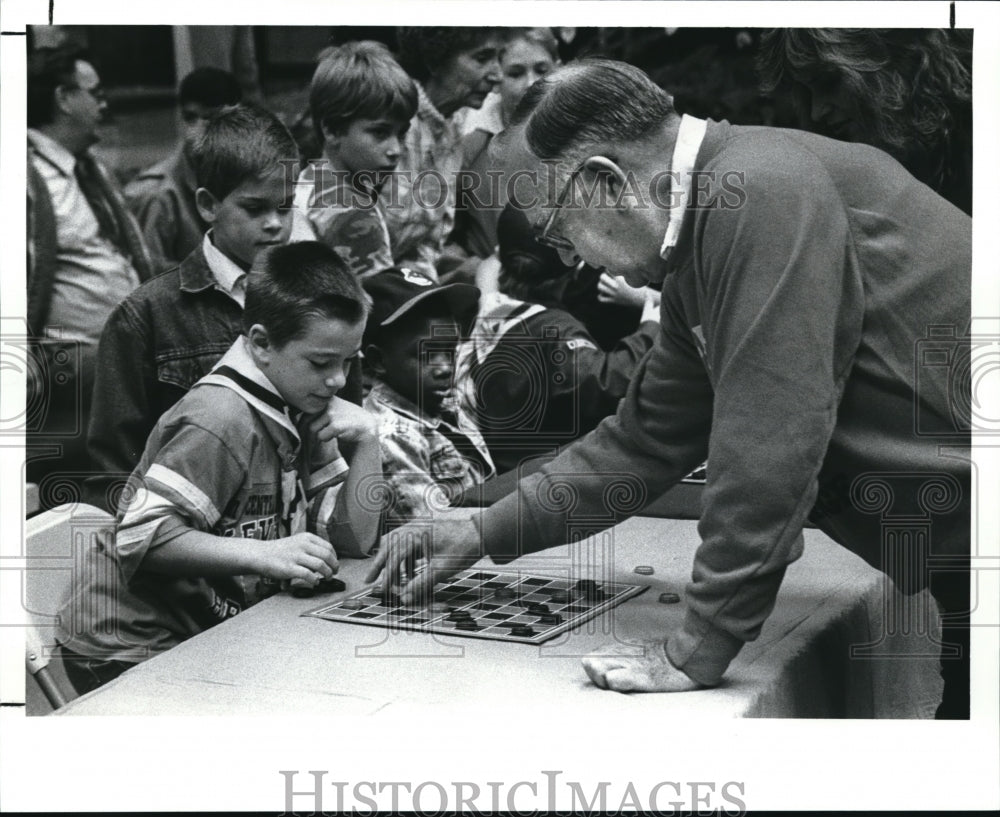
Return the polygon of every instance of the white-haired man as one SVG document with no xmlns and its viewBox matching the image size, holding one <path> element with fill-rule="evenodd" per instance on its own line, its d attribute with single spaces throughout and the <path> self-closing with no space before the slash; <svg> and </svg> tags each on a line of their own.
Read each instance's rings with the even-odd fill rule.
<svg viewBox="0 0 1000 817">
<path fill-rule="evenodd" d="M 529 91 L 500 143 L 515 199 L 526 209 L 539 241 L 557 247 L 568 264 L 579 259 L 624 275 L 631 284 L 662 283 L 661 332 L 617 412 L 510 495 L 472 519 L 435 525 L 431 568 L 404 588 L 404 602 L 427 592 L 429 582 L 486 554 L 502 561 L 567 540 L 567 511 L 544 504 L 546 479 L 568 485 L 578 498 L 576 509 L 605 509 L 606 474 L 628 470 L 654 499 L 707 456 L 709 466 L 685 623 L 640 660 L 599 654 L 583 661 L 595 684 L 618 690 L 673 691 L 716 685 L 744 643 L 756 638 L 775 601 L 787 565 L 800 556 L 807 519 L 911 591 L 928 583 L 946 613 L 946 639 L 963 645 L 963 660 L 942 663 L 947 686 L 938 717 L 968 717 L 968 577 L 971 469 L 956 449 L 970 442 L 954 424 L 947 366 L 921 367 L 915 353 L 930 332 L 960 355 L 970 319 L 971 223 L 967 216 L 923 185 L 884 152 L 793 130 L 741 127 L 678 115 L 670 97 L 637 68 L 610 60 L 577 62 L 544 78 Z M 893 498 L 891 513 L 922 514 L 934 522 L 928 551 L 954 571 L 931 570 L 917 543 L 885 555 L 882 518 L 856 494 L 865 479 L 875 479 Z M 393 582 L 422 538 L 400 529 L 377 560 Z M 627 513 L 610 511 L 608 525 Z"/>
</svg>

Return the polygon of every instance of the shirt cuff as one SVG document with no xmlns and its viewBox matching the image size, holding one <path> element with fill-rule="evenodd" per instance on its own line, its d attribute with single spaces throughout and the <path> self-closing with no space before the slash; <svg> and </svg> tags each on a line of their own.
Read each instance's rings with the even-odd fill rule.
<svg viewBox="0 0 1000 817">
<path fill-rule="evenodd" d="M 683 627 L 668 639 L 666 648 L 667 656 L 671 663 L 693 680 L 705 686 L 717 686 L 730 663 L 743 646 L 744 642 L 727 632 L 715 627 L 692 611 L 688 611 Z"/>
<path fill-rule="evenodd" d="M 312 494 L 324 487 L 335 482 L 344 474 L 349 470 L 346 460 L 341 456 L 310 474 L 309 483 L 309 493 Z"/>
</svg>

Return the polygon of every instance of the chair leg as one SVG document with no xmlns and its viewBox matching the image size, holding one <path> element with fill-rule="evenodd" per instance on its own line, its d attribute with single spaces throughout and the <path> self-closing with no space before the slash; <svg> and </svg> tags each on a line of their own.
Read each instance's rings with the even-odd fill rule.
<svg viewBox="0 0 1000 817">
<path fill-rule="evenodd" d="M 34 677 L 39 686 L 42 690 L 53 709 L 59 709 L 67 703 L 67 700 L 52 677 L 48 667 L 43 667 L 34 673 Z"/>
</svg>

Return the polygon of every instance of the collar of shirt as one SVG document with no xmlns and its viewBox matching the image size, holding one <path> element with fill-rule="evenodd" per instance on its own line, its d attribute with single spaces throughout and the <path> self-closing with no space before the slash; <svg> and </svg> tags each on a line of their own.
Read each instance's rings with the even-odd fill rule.
<svg viewBox="0 0 1000 817">
<path fill-rule="evenodd" d="M 374 381 L 369 397 L 428 428 L 436 430 L 439 426 L 444 425 L 458 432 L 458 426 L 450 423 L 440 416 L 427 416 L 409 399 L 401 395 L 385 383 L 381 381 Z M 457 413 L 457 400 L 449 395 L 442 407 L 443 411 L 453 411 Z"/>
<path fill-rule="evenodd" d="M 224 386 L 237 393 L 256 410 L 288 431 L 297 444 L 300 438 L 298 430 L 290 414 L 288 405 L 264 373 L 258 367 L 247 348 L 248 340 L 245 336 L 240 336 L 215 365 L 209 374 L 205 376 L 194 385 L 207 384 Z"/>
<path fill-rule="evenodd" d="M 670 167 L 671 180 L 679 186 L 678 195 L 672 197 L 669 219 L 660 252 L 660 257 L 666 259 L 677 241 L 689 201 L 693 182 L 692 175 L 700 148 L 706 132 L 707 122 L 688 115 L 684 115 L 679 126 Z"/>
<path fill-rule="evenodd" d="M 212 231 L 211 228 L 205 235 L 203 242 L 203 254 L 219 288 L 228 295 L 242 307 L 245 305 L 246 273 L 230 259 L 215 247 L 211 239 Z"/>
<path fill-rule="evenodd" d="M 72 178 L 74 174 L 76 159 L 73 154 L 55 140 L 38 130 L 29 128 L 27 132 L 28 139 L 36 153 L 66 176 Z"/>
</svg>

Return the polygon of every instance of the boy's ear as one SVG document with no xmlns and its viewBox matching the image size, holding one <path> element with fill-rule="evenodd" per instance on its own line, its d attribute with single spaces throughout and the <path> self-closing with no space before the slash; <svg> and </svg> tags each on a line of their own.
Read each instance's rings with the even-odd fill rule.
<svg viewBox="0 0 1000 817">
<path fill-rule="evenodd" d="M 340 130 L 333 130 L 325 123 L 321 123 L 320 127 L 323 137 L 325 145 L 334 150 L 338 150 L 340 145 L 341 138 L 343 134 Z"/>
<path fill-rule="evenodd" d="M 251 353 L 258 363 L 267 364 L 274 349 L 266 329 L 260 324 L 254 324 L 247 332 Z"/>
<path fill-rule="evenodd" d="M 209 191 L 205 188 L 199 187 L 195 193 L 195 201 L 198 212 L 204 221 L 210 224 L 214 223 L 217 209 L 220 203 L 218 199 Z"/>
<path fill-rule="evenodd" d="M 381 350 L 376 344 L 369 344 L 363 349 L 364 360 L 371 371 L 380 376 L 384 374 L 386 370 L 383 355 Z"/>
</svg>

